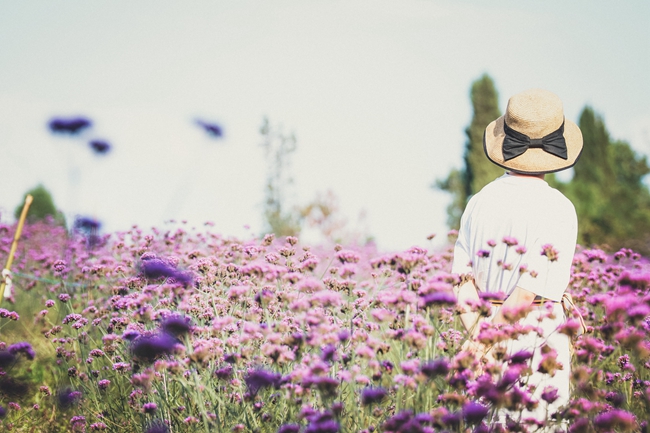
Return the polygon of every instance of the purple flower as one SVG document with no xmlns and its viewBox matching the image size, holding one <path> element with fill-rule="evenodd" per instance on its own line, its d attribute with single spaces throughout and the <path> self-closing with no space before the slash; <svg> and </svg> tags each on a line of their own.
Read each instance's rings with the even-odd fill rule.
<svg viewBox="0 0 650 433">
<path fill-rule="evenodd" d="M 522 350 L 517 352 L 510 356 L 508 360 L 512 364 L 524 364 L 530 359 L 533 357 L 533 353 L 530 351 L 524 350 Z"/>
<path fill-rule="evenodd" d="M 157 420 L 155 421 L 154 421 L 146 428 L 145 433 L 168 433 L 169 431 L 168 427 L 165 425 L 163 421 Z"/>
<path fill-rule="evenodd" d="M 108 153 L 110 150 L 111 146 L 107 141 L 103 140 L 93 140 L 88 143 L 91 148 L 95 153 L 100 155 Z"/>
<path fill-rule="evenodd" d="M 154 413 L 157 409 L 157 404 L 153 402 L 148 402 L 150 403 L 146 403 L 143 405 L 143 409 L 144 413 L 150 414 Z"/>
<path fill-rule="evenodd" d="M 410 422 L 413 414 L 410 410 L 406 410 L 397 414 L 390 418 L 384 423 L 383 427 L 383 431 L 388 431 L 397 432 L 401 431 L 402 427 L 406 424 Z"/>
<path fill-rule="evenodd" d="M 224 367 L 215 371 L 215 375 L 220 379 L 227 379 L 231 377 L 233 372 L 233 370 L 232 366 L 228 365 Z"/>
<path fill-rule="evenodd" d="M 446 292 L 434 292 L 422 296 L 422 300 L 427 307 L 432 305 L 451 306 L 456 305 L 457 301 L 456 297 L 452 293 Z"/>
<path fill-rule="evenodd" d="M 162 261 L 162 260 L 153 258 L 153 259 L 142 260 L 141 267 L 142 272 L 147 279 L 155 280 L 161 278 L 171 278 L 176 282 L 187 286 L 192 281 L 191 274 L 179 271 L 172 266 Z"/>
<path fill-rule="evenodd" d="M 594 426 L 600 429 L 607 430 L 617 428 L 626 431 L 630 431 L 636 427 L 636 420 L 633 414 L 620 409 L 613 409 L 608 412 L 597 415 L 593 420 Z"/>
<path fill-rule="evenodd" d="M 140 336 L 140 333 L 134 330 L 126 330 L 122 335 L 122 339 L 128 341 L 132 341 L 136 339 L 136 338 Z"/>
<path fill-rule="evenodd" d="M 489 258 L 490 254 L 490 251 L 481 249 L 475 254 L 480 258 Z"/>
<path fill-rule="evenodd" d="M 77 217 L 75 220 L 75 228 L 89 232 L 98 230 L 101 226 L 100 222 L 91 218 L 85 217 Z"/>
<path fill-rule="evenodd" d="M 262 389 L 273 386 L 274 387 L 278 387 L 282 378 L 280 374 L 275 373 L 261 369 L 255 369 L 257 370 L 250 371 L 245 378 L 245 382 L 247 386 L 249 392 L 253 395 L 255 395 Z"/>
<path fill-rule="evenodd" d="M 542 400 L 546 401 L 547 403 L 552 404 L 558 397 L 558 389 L 550 386 L 547 386 L 541 395 Z"/>
<path fill-rule="evenodd" d="M 350 334 L 349 330 L 345 329 L 342 329 L 338 334 L 338 338 L 340 342 L 344 342 L 348 340 L 350 338 Z"/>
<path fill-rule="evenodd" d="M 7 412 L 5 408 L 1 406 L 0 407 L 0 419 L 4 418 L 5 417 Z"/>
<path fill-rule="evenodd" d="M 463 417 L 468 423 L 473 424 L 479 424 L 487 415 L 489 411 L 488 407 L 476 402 L 469 402 L 462 406 L 462 413 Z"/>
<path fill-rule="evenodd" d="M 191 324 L 191 320 L 189 317 L 185 317 L 178 315 L 172 315 L 165 318 L 162 323 L 161 326 L 162 331 L 170 335 L 177 337 L 186 334 L 191 331 L 192 327 Z"/>
<path fill-rule="evenodd" d="M 66 133 L 74 135 L 87 128 L 91 126 L 92 122 L 88 119 L 83 117 L 73 117 L 69 118 L 56 118 L 52 119 L 49 123 L 49 127 L 52 132 L 57 133 Z"/>
<path fill-rule="evenodd" d="M 176 345 L 176 340 L 172 337 L 166 334 L 159 334 L 161 335 L 146 336 L 142 336 L 133 341 L 131 345 L 131 351 L 134 356 L 140 359 L 148 362 L 152 362 L 161 356 L 170 354 Z"/>
<path fill-rule="evenodd" d="M 447 359 L 443 358 L 439 358 L 439 359 L 425 363 L 420 366 L 420 371 L 425 375 L 430 378 L 438 376 L 445 376 L 449 373 L 450 369 L 450 364 Z"/>
<path fill-rule="evenodd" d="M 223 137 L 223 130 L 221 126 L 214 123 L 211 123 L 200 120 L 196 120 L 196 124 L 203 128 L 210 136 L 215 138 L 219 138 Z"/>
<path fill-rule="evenodd" d="M 308 417 L 309 423 L 304 433 L 335 433 L 339 432 L 340 428 L 339 424 L 335 420 L 332 413 L 328 411 L 321 413 L 316 413 Z"/>
<path fill-rule="evenodd" d="M 330 344 L 322 348 L 321 353 L 321 359 L 326 362 L 329 362 L 335 360 L 336 354 L 336 348 L 335 346 Z"/>
<path fill-rule="evenodd" d="M 7 350 L 12 354 L 16 355 L 20 353 L 24 354 L 28 359 L 33 360 L 35 357 L 35 352 L 32 347 L 28 342 L 20 342 L 9 346 Z"/>
<path fill-rule="evenodd" d="M 362 390 L 361 395 L 361 403 L 365 406 L 377 403 L 379 403 L 387 397 L 388 393 L 384 388 L 380 387 L 369 387 Z"/>
<path fill-rule="evenodd" d="M 300 425 L 294 424 L 284 424 L 278 429 L 277 433 L 299 433 L 300 429 Z"/>
<path fill-rule="evenodd" d="M 110 380 L 106 379 L 103 379 L 98 382 L 98 386 L 100 390 L 106 390 L 110 384 Z"/>
<path fill-rule="evenodd" d="M 69 388 L 63 389 L 65 390 L 60 390 L 57 394 L 57 400 L 59 404 L 62 408 L 68 408 L 72 406 L 77 403 L 81 396 L 81 392 L 73 390 Z"/>
<path fill-rule="evenodd" d="M 2 350 L 1 352 L 0 350 L 0 368 L 5 368 L 10 365 L 14 362 L 16 358 L 14 354 L 6 350 Z"/>
<path fill-rule="evenodd" d="M 459 426 L 461 422 L 462 417 L 460 413 L 456 412 L 451 412 L 453 413 L 449 413 L 442 416 L 441 420 L 447 427 L 451 427 L 451 428 Z"/>
<path fill-rule="evenodd" d="M 518 244 L 518 240 L 516 238 L 509 236 L 505 236 L 502 240 L 502 242 L 508 246 L 515 246 Z"/>
</svg>

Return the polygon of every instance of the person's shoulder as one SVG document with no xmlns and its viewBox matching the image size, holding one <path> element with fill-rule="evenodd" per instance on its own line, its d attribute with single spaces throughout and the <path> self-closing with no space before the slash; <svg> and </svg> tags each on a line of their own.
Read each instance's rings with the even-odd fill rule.
<svg viewBox="0 0 650 433">
<path fill-rule="evenodd" d="M 552 203 L 557 207 L 565 210 L 569 212 L 575 213 L 575 207 L 571 200 L 565 196 L 562 192 L 555 188 L 548 186 L 549 194 L 552 198 Z"/>
</svg>

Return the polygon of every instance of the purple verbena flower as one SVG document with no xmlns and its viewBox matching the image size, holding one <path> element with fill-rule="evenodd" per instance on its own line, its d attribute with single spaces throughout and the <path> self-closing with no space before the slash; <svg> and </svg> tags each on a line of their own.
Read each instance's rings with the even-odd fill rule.
<svg viewBox="0 0 650 433">
<path fill-rule="evenodd" d="M 196 120 L 196 124 L 203 128 L 210 136 L 215 138 L 219 138 L 223 137 L 223 130 L 221 126 L 215 123 L 207 122 L 200 120 Z"/>
<path fill-rule="evenodd" d="M 165 333 L 177 337 L 186 334 L 191 331 L 192 327 L 190 318 L 177 315 L 172 315 L 167 317 L 162 321 L 161 326 L 161 330 Z"/>
<path fill-rule="evenodd" d="M 385 388 L 379 387 L 369 387 L 362 390 L 361 395 L 361 403 L 365 406 L 373 404 L 379 403 L 386 398 L 388 394 Z"/>
<path fill-rule="evenodd" d="M 12 353 L 7 350 L 1 350 L 0 353 L 0 368 L 5 368 L 11 365 L 15 362 L 16 356 Z"/>
<path fill-rule="evenodd" d="M 456 304 L 457 300 L 453 293 L 447 292 L 434 292 L 425 295 L 421 297 L 422 300 L 425 306 L 439 305 L 440 306 L 452 306 Z"/>
<path fill-rule="evenodd" d="M 470 424 L 479 424 L 487 415 L 489 411 L 488 407 L 476 402 L 469 402 L 464 404 L 462 408 L 462 414 L 464 419 Z"/>
<path fill-rule="evenodd" d="M 66 133 L 74 135 L 91 126 L 92 122 L 88 119 L 84 117 L 73 117 L 69 118 L 53 118 L 49 123 L 49 127 L 52 132 L 57 133 Z"/>
<path fill-rule="evenodd" d="M 30 343 L 26 342 L 20 342 L 9 346 L 7 349 L 11 354 L 16 355 L 20 353 L 24 354 L 28 359 L 33 360 L 36 354 L 32 347 Z"/>
<path fill-rule="evenodd" d="M 220 379 L 228 379 L 232 376 L 233 372 L 233 370 L 232 366 L 228 365 L 224 367 L 215 371 L 215 375 Z"/>
<path fill-rule="evenodd" d="M 104 140 L 100 140 L 96 139 L 89 142 L 89 145 L 94 152 L 99 155 L 101 155 L 105 154 L 109 152 L 111 148 L 111 146 L 108 142 Z"/>
<path fill-rule="evenodd" d="M 156 420 L 149 424 L 147 428 L 145 429 L 144 433 L 168 433 L 169 431 L 168 427 L 166 426 L 164 422 L 160 420 Z"/>
<path fill-rule="evenodd" d="M 268 371 L 261 369 L 255 369 L 257 370 L 250 371 L 244 379 L 247 386 L 249 392 L 253 395 L 255 395 L 262 389 L 270 387 L 275 387 L 279 386 L 281 378 L 282 378 L 280 374 Z"/>
<path fill-rule="evenodd" d="M 277 433 L 299 433 L 301 428 L 301 426 L 296 424 L 283 424 L 277 431 Z"/>
<path fill-rule="evenodd" d="M 176 345 L 176 340 L 172 337 L 166 334 L 158 334 L 160 335 L 146 336 L 142 336 L 134 340 L 131 345 L 131 351 L 134 356 L 146 362 L 152 362 L 161 356 L 170 354 Z"/>
<path fill-rule="evenodd" d="M 444 358 L 440 358 L 433 361 L 426 362 L 420 365 L 420 371 L 425 375 L 430 378 L 438 376 L 446 376 L 449 372 L 451 367 L 449 361 Z"/>
<path fill-rule="evenodd" d="M 154 413 L 157 409 L 157 404 L 153 402 L 148 402 L 150 403 L 146 403 L 143 405 L 143 409 L 144 413 L 150 414 Z"/>
<path fill-rule="evenodd" d="M 61 390 L 57 393 L 57 400 L 59 404 L 62 408 L 67 408 L 72 406 L 77 403 L 81 396 L 81 392 L 73 390 L 69 388 Z"/>
<path fill-rule="evenodd" d="M 74 224 L 75 228 L 89 232 L 98 230 L 101 226 L 100 222 L 94 219 L 87 217 L 77 217 Z"/>
</svg>

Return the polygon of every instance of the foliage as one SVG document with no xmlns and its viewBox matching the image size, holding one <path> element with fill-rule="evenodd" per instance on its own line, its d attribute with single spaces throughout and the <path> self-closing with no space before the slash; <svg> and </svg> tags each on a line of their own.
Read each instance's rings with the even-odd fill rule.
<svg viewBox="0 0 650 433">
<path fill-rule="evenodd" d="M 290 157 L 297 147 L 296 139 L 294 134 L 287 135 L 278 127 L 272 127 L 266 117 L 260 130 L 263 137 L 261 145 L 264 149 L 267 165 L 267 179 L 265 191 L 264 216 L 267 227 L 265 231 L 281 236 L 294 236 L 300 233 L 300 220 L 296 210 L 287 210 L 287 195 L 293 180 L 290 174 Z"/>
<path fill-rule="evenodd" d="M 460 325 L 451 287 L 458 279 L 449 273 L 451 249 L 433 253 L 417 247 L 400 253 L 381 254 L 371 247 L 327 248 L 301 246 L 296 238 L 237 240 L 208 231 L 185 231 L 184 226 L 108 234 L 91 250 L 83 237 L 40 221 L 26 226 L 14 267 L 14 292 L 16 313 L 0 308 L 0 368 L 4 373 L 0 389 L 0 429 L 22 432 L 104 431 L 153 432 L 256 431 L 260 432 L 419 431 L 506 431 L 497 422 L 497 409 L 509 408 L 518 431 L 535 431 L 538 425 L 519 418 L 530 391 L 519 385 L 536 366 L 525 369 L 513 366 L 525 360 L 504 359 L 505 364 L 482 364 L 461 347 L 468 336 Z M 592 331 L 576 338 L 572 382 L 574 390 L 570 404 L 555 417 L 542 420 L 551 430 L 565 421 L 583 431 L 643 431 L 650 400 L 650 371 L 646 365 L 650 350 L 650 278 L 648 261 L 625 249 L 610 257 L 600 250 L 582 250 L 576 255 L 569 289 Z M 523 330 L 514 325 L 486 330 L 484 338 L 505 338 Z M 13 227 L 0 226 L 0 251 L 6 255 L 12 238 Z M 562 332 L 572 333 L 573 321 L 568 321 Z M 30 360 L 30 347 L 37 355 Z"/>
<path fill-rule="evenodd" d="M 585 245 L 607 245 L 611 250 L 630 246 L 645 254 L 650 253 L 650 193 L 642 180 L 650 171 L 646 157 L 637 155 L 627 142 L 613 140 L 607 130 L 603 118 L 587 105 L 580 115 L 579 124 L 584 138 L 584 148 L 579 161 L 574 168 L 574 176 L 570 183 L 558 186 L 575 204 L 579 220 L 579 242 Z"/>
<path fill-rule="evenodd" d="M 464 154 L 464 167 L 460 169 L 453 169 L 446 179 L 437 181 L 435 186 L 452 194 L 452 203 L 447 207 L 448 217 L 448 223 L 451 228 L 458 228 L 460 224 L 460 218 L 468 200 L 471 196 L 482 189 L 485 185 L 503 174 L 503 170 L 489 161 L 485 155 L 483 148 L 483 137 L 484 131 L 488 124 L 496 119 L 501 115 L 498 106 L 498 95 L 493 80 L 486 73 L 472 83 L 470 95 L 473 111 L 473 116 L 470 124 L 465 131 L 467 138 Z"/>
<path fill-rule="evenodd" d="M 38 185 L 38 186 L 26 192 L 21 203 L 16 208 L 14 212 L 15 219 L 18 219 L 22 212 L 25 198 L 29 195 L 32 195 L 33 201 L 28 211 L 27 218 L 28 221 L 33 222 L 45 219 L 49 216 L 62 225 L 65 225 L 65 218 L 61 211 L 57 210 L 51 195 L 49 191 L 42 185 Z"/>
</svg>

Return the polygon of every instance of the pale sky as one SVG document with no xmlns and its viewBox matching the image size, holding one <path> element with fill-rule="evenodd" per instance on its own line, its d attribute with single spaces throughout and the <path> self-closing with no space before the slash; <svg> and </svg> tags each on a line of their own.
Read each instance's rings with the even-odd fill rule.
<svg viewBox="0 0 650 433">
<path fill-rule="evenodd" d="M 298 147 L 292 161 L 292 204 L 305 204 L 328 189 L 336 195 L 351 229 L 362 227 L 386 250 L 427 244 L 426 236 L 437 232 L 444 239 L 448 195 L 430 188 L 433 182 L 461 164 L 465 129 L 471 118 L 469 87 L 485 71 L 496 81 L 502 111 L 510 95 L 534 87 L 550 89 L 563 99 L 566 117 L 575 121 L 585 104 L 591 104 L 603 117 L 613 137 L 626 140 L 640 153 L 650 155 L 650 1 L 425 1 L 421 0 L 151 1 L 24 1 L 0 0 L 0 145 L 3 179 L 0 183 L 0 213 L 8 222 L 26 190 L 42 183 L 53 193 L 56 204 L 68 215 L 78 213 L 101 220 L 104 232 L 163 224 L 168 218 L 187 219 L 194 225 L 213 220 L 216 230 L 236 237 L 261 232 L 265 169 L 259 129 L 265 116 L 297 137 Z M 46 128 L 51 116 L 87 115 L 95 126 L 79 139 L 54 136 Z M 192 123 L 196 117 L 221 124 L 226 137 L 213 141 Z M 85 142 L 102 137 L 114 146 L 105 158 L 93 155 Z"/>
</svg>

